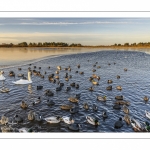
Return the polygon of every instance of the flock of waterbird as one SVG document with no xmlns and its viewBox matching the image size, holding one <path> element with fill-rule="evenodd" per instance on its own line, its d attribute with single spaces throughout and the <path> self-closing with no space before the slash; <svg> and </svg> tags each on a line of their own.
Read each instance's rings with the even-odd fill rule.
<svg viewBox="0 0 150 150">
<path fill-rule="evenodd" d="M 135 119 L 130 117 L 129 114 L 130 111 L 128 107 L 131 103 L 129 101 L 125 101 L 123 95 L 119 95 L 115 97 L 116 101 L 113 107 L 113 109 L 120 110 L 122 109 L 125 114 L 123 118 L 121 117 L 117 119 L 119 120 L 115 122 L 114 127 L 115 128 L 117 129 L 122 127 L 124 123 L 122 122 L 124 121 L 133 128 L 134 131 L 138 132 L 149 132 L 150 130 L 150 125 L 147 121 L 142 123 Z M 28 112 L 28 116 L 27 117 L 29 121 L 36 120 L 40 122 L 44 120 L 50 124 L 59 123 L 63 120 L 67 125 L 68 123 L 68 128 L 72 131 L 79 131 L 83 127 L 79 124 L 74 122 L 76 121 L 71 117 L 65 116 L 59 117 L 61 116 L 52 116 L 45 118 L 44 118 L 39 114 L 31 110 L 31 111 Z M 13 81 L 12 83 L 17 85 L 22 84 L 32 84 L 31 74 L 34 74 L 35 76 L 39 76 L 44 79 L 44 75 L 41 74 L 40 71 L 36 71 L 37 66 L 33 66 L 29 63 L 30 67 L 28 69 L 28 78 L 25 77 L 24 74 L 18 74 L 18 77 L 21 77 L 21 79 L 17 81 Z M 14 122 L 10 122 L 8 117 L 7 117 L 3 115 L 1 118 L 0 122 L 3 126 L 1 128 L 2 132 L 33 132 L 32 128 L 28 129 L 28 128 L 13 129 L 11 126 Z M 68 110 L 71 114 L 74 114 L 80 111 L 79 107 L 78 106 L 73 104 L 73 103 L 78 103 L 80 100 L 80 95 L 83 93 L 79 93 L 74 96 L 68 98 L 68 99 L 72 104 L 64 104 L 59 107 L 64 110 Z M 56 89 L 56 91 L 61 91 L 65 83 L 60 82 L 59 78 L 59 74 L 61 73 L 62 68 L 61 66 L 57 66 L 57 70 L 52 74 L 48 75 L 48 80 L 52 83 L 56 83 L 59 85 Z M 88 115 L 84 117 L 89 124 L 96 126 L 100 125 L 99 119 Z M 90 82 L 94 85 L 99 85 L 100 76 L 96 75 L 97 74 L 92 74 L 89 78 L 89 82 Z M 71 71 L 71 67 L 69 66 L 65 68 L 63 68 L 66 72 L 64 77 L 66 82 L 70 80 L 73 77 L 67 73 Z M 80 85 L 74 82 L 67 86 L 65 90 L 66 92 L 70 91 L 73 87 L 77 89 L 79 89 Z M 14 119 L 15 123 L 20 123 L 23 122 L 23 118 L 18 114 L 17 113 L 14 117 Z M 99 102 L 106 102 L 108 97 L 100 95 L 96 97 Z M 49 89 L 47 89 L 44 94 L 49 97 L 53 96 L 55 94 Z M 26 109 L 30 106 L 24 101 L 22 101 L 20 105 L 22 109 Z M 0 81 L 3 81 L 7 79 L 4 76 L 4 71 L 0 71 Z M 6 93 L 10 91 L 11 90 L 5 87 L 2 87 L 0 90 L 1 93 Z M 108 112 L 104 111 L 103 110 L 102 115 L 103 119 L 105 119 L 109 118 Z M 33 106 L 41 102 L 41 97 L 39 97 L 32 103 L 32 107 Z M 94 68 L 92 73 L 96 72 L 96 68 L 100 70 L 101 66 L 97 66 L 98 62 L 96 62 L 93 66 Z M 55 105 L 55 101 L 47 99 L 47 105 L 51 106 Z M 82 107 L 88 111 L 89 107 L 88 103 L 84 103 Z M 149 120 L 150 118 L 150 112 L 149 112 L 145 110 L 145 115 Z M 98 107 L 96 104 L 93 104 L 93 109 L 96 114 Z M 9 76 L 15 76 L 15 73 L 13 71 L 9 71 Z M 112 89 L 112 85 L 110 85 L 105 89 L 111 91 Z M 148 102 L 149 99 L 146 95 L 143 99 L 144 101 Z M 39 90 L 43 89 L 43 86 L 38 85 L 40 86 L 37 86 L 37 90 Z M 92 86 L 87 89 L 90 91 L 94 91 L 94 87 Z M 76 75 L 78 73 L 82 75 L 85 72 L 75 71 Z M 116 88 L 118 90 L 122 90 L 122 88 L 119 84 Z M 113 83 L 113 81 L 108 79 L 107 83 L 109 84 Z M 115 77 L 119 80 L 121 77 L 118 75 Z M 78 70 L 81 67 L 79 63 L 77 66 Z M 124 72 L 128 71 L 127 68 L 124 68 Z M 20 68 L 18 68 L 19 71 L 23 70 Z M 34 68 L 32 69 L 31 70 L 31 65 Z M 47 68 L 50 69 L 50 66 Z M 111 65 L 110 63 L 107 65 Z M 47 73 L 45 70 L 45 74 Z M 41 67 L 38 68 L 41 69 Z M 115 62 L 114 65 L 116 64 Z"/>
</svg>

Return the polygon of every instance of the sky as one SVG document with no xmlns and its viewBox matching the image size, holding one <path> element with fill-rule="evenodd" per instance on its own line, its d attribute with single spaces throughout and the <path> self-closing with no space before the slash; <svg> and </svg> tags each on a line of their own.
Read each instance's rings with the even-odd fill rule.
<svg viewBox="0 0 150 150">
<path fill-rule="evenodd" d="M 39 42 L 64 42 L 69 44 L 74 43 L 80 43 L 83 45 L 111 45 L 116 43 L 119 44 L 129 43 L 150 42 L 150 18 L 0 18 L 0 43 L 11 43 L 15 44 L 23 42 L 28 42 L 26 43 L 34 42 L 38 43 Z"/>
</svg>

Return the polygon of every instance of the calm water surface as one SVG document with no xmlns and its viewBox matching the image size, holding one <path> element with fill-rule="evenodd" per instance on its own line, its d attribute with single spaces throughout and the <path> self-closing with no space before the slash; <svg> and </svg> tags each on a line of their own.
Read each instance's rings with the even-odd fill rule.
<svg viewBox="0 0 150 150">
<path fill-rule="evenodd" d="M 13 120 L 13 116 L 16 114 L 20 114 L 24 119 L 23 123 L 12 125 L 13 128 L 20 128 L 25 127 L 32 128 L 38 132 L 71 132 L 63 121 L 58 124 L 49 124 L 44 121 L 40 123 L 33 121 L 28 121 L 27 116 L 28 112 L 32 110 L 38 113 L 41 113 L 44 118 L 46 117 L 59 115 L 62 116 L 72 116 L 76 123 L 78 123 L 82 125 L 80 132 L 134 132 L 131 127 L 125 123 L 121 129 L 114 129 L 114 124 L 118 119 L 120 117 L 124 117 L 124 113 L 122 109 L 120 110 L 114 110 L 113 106 L 115 102 L 115 96 L 119 95 L 123 95 L 125 100 L 129 101 L 132 104 L 127 108 L 131 109 L 129 115 L 134 118 L 141 122 L 148 121 L 145 117 L 144 111 L 146 110 L 150 111 L 150 107 L 149 102 L 147 103 L 143 102 L 143 97 L 146 96 L 150 97 L 150 55 L 144 52 L 130 51 L 106 50 L 108 51 L 100 50 L 102 51 L 89 53 L 73 54 L 67 55 L 41 60 L 34 63 L 30 66 L 32 70 L 34 66 L 41 67 L 41 70 L 36 70 L 44 74 L 45 70 L 47 73 L 44 79 L 37 76 L 32 75 L 32 79 L 33 83 L 29 85 L 15 85 L 11 82 L 20 78 L 16 77 L 8 77 L 9 71 L 13 70 L 17 74 L 22 73 L 27 76 L 27 72 L 29 65 L 22 65 L 22 71 L 18 71 L 18 67 L 12 67 L 3 69 L 5 73 L 6 80 L 4 83 L 4 85 L 12 90 L 8 93 L 0 93 L 0 116 L 4 115 L 8 117 Z M 62 82 L 65 84 L 61 91 L 56 92 L 57 83 L 51 83 L 48 79 L 48 74 L 55 73 L 57 65 L 61 65 L 63 69 L 64 68 L 69 66 L 73 69 L 67 74 L 72 75 L 72 79 L 65 81 L 64 76 L 67 71 L 62 69 L 59 74 L 61 83 Z M 59 109 L 62 104 L 72 104 L 68 100 L 69 96 L 73 96 L 78 93 L 81 93 L 81 96 L 78 105 L 80 109 L 79 112 L 73 115 L 68 111 Z M 99 84 L 94 86 L 94 91 L 92 92 L 88 91 L 87 88 L 91 87 L 92 83 L 87 79 L 93 74 L 92 69 L 96 69 L 95 74 L 101 77 Z M 34 106 L 31 106 L 25 110 L 20 108 L 21 101 L 24 100 L 29 104 L 31 104 L 35 98 L 40 96 L 42 97 L 42 102 Z M 87 114 L 88 115 L 98 118 L 100 123 L 98 127 L 93 126 L 87 123 L 85 118 Z M 65 88 L 73 82 L 77 83 L 80 85 L 79 89 L 72 88 L 69 92 L 65 93 Z M 50 97 L 44 96 L 44 92 L 47 88 L 54 92 L 54 96 Z M 96 100 L 98 95 L 104 96 L 105 94 L 107 97 L 107 102 L 100 102 Z M 48 98 L 54 101 L 55 105 L 50 107 L 45 103 Z M 108 118 L 104 121 L 102 117 L 102 112 L 105 110 L 108 114 Z M 89 104 L 90 108 L 89 110 L 84 110 L 83 105 L 85 102 Z M 118 85 L 122 85 L 123 91 L 119 91 L 114 88 Z M 94 112 L 92 108 L 93 104 L 96 104 L 98 107 L 98 111 Z M 113 89 L 112 91 L 107 91 L 106 88 L 108 85 L 112 85 Z M 43 85 L 43 89 L 37 91 L 36 88 L 37 85 Z M 97 66 L 101 66 L 100 70 L 92 66 L 96 63 L 94 62 L 98 62 Z M 79 71 L 84 71 L 84 76 L 74 72 L 78 70 Z M 113 84 L 108 84 L 107 81 L 109 79 L 113 80 Z M 80 69 L 77 68 L 77 64 L 81 65 Z M 118 75 L 120 75 L 120 79 L 115 78 Z M 128 68 L 127 72 L 124 71 L 124 68 Z M 50 70 L 47 66 L 51 66 Z M 112 65 L 108 65 L 109 62 Z M 114 61 L 116 63 L 114 66 Z"/>
</svg>

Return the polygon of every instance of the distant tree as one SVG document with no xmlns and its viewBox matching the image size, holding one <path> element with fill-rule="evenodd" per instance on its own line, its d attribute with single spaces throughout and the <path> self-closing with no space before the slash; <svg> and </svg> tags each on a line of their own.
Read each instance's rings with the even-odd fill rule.
<svg viewBox="0 0 150 150">
<path fill-rule="evenodd" d="M 129 46 L 129 43 L 125 43 L 124 46 Z"/>
<path fill-rule="evenodd" d="M 116 42 L 114 45 L 115 46 L 117 46 Z"/>
<path fill-rule="evenodd" d="M 118 44 L 118 46 L 121 46 L 121 44 Z"/>
</svg>

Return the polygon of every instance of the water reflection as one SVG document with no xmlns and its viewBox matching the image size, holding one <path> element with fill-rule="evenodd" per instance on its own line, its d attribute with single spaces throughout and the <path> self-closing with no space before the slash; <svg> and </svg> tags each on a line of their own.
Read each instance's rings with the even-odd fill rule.
<svg viewBox="0 0 150 150">
<path fill-rule="evenodd" d="M 28 86 L 28 91 L 31 95 L 33 93 L 32 89 L 32 85 L 30 83 Z"/>
</svg>

